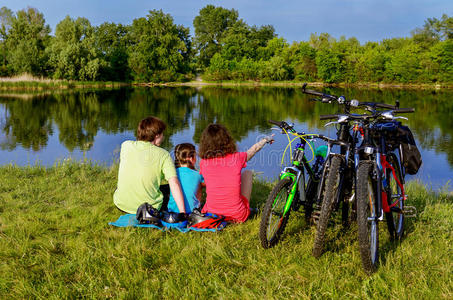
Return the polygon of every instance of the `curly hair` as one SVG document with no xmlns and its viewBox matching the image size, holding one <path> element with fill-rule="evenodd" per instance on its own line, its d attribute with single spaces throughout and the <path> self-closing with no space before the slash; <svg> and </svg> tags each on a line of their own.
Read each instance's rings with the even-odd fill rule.
<svg viewBox="0 0 453 300">
<path fill-rule="evenodd" d="M 161 120 L 156 117 L 150 116 L 146 118 L 140 121 L 140 122 L 137 129 L 137 140 L 142 141 L 144 141 L 153 142 L 156 136 L 162 133 L 163 133 L 166 128 L 166 124 Z"/>
<path fill-rule="evenodd" d="M 188 165 L 190 169 L 194 169 L 195 167 L 192 163 L 191 158 L 196 157 L 196 150 L 194 145 L 190 143 L 181 143 L 183 144 L 178 144 L 175 148 L 175 167 L 178 168 L 182 166 L 180 165 Z"/>
<path fill-rule="evenodd" d="M 211 124 L 206 127 L 201 136 L 200 140 L 199 155 L 202 159 L 206 159 L 225 156 L 229 154 L 237 152 L 237 147 L 235 142 L 228 130 L 225 126 L 218 124 Z"/>
</svg>

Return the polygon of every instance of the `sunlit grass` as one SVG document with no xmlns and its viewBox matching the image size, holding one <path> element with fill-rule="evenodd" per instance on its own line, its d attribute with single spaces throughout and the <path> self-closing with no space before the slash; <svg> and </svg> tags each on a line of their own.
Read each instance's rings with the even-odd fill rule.
<svg viewBox="0 0 453 300">
<path fill-rule="evenodd" d="M 20 75 L 9 77 L 0 77 L 0 82 L 40 82 L 44 83 L 57 82 L 61 82 L 61 80 L 57 80 L 41 77 L 37 77 L 30 74 L 25 73 Z"/>
<path fill-rule="evenodd" d="M 259 217 L 240 225 L 232 225 L 218 233 L 196 233 L 162 232 L 155 230 L 112 227 L 106 224 L 121 215 L 111 201 L 117 178 L 117 166 L 109 168 L 85 163 L 64 162 L 52 168 L 38 166 L 26 167 L 6 166 L 0 167 L 0 299 L 51 298 L 108 298 L 203 299 L 212 298 L 237 299 L 337 298 L 408 299 L 451 299 L 453 295 L 453 207 L 451 194 L 445 191 L 436 193 L 417 183 L 408 184 L 409 199 L 418 209 L 418 218 L 408 219 L 405 239 L 399 244 L 389 244 L 385 229 L 385 222 L 381 223 L 381 266 L 376 274 L 368 277 L 362 270 L 354 225 L 348 233 L 338 234 L 336 240 L 330 243 L 325 254 L 318 260 L 310 255 L 315 229 L 302 230 L 303 220 L 301 213 L 293 213 L 281 242 L 276 247 L 266 250 L 261 248 L 258 238 Z M 255 181 L 251 206 L 261 206 L 271 188 L 271 183 Z"/>
<path fill-rule="evenodd" d="M 123 86 L 128 84 L 124 83 L 115 82 L 107 81 L 83 81 L 63 80 L 59 80 L 33 76 L 25 73 L 21 75 L 10 77 L 0 77 L 0 89 L 5 90 L 35 90 L 58 89 L 83 88 L 105 88 L 118 87 Z"/>
</svg>

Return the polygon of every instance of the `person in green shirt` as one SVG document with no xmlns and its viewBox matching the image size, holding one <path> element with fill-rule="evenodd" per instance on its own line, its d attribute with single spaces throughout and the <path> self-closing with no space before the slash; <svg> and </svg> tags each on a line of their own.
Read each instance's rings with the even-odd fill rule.
<svg viewBox="0 0 453 300">
<path fill-rule="evenodd" d="M 117 189 L 115 191 L 113 197 L 114 204 L 121 210 L 128 213 L 135 213 L 140 205 L 146 202 L 152 205 L 154 209 L 160 210 L 163 202 L 163 195 L 160 189 L 161 184 L 168 182 L 171 191 L 180 212 L 185 213 L 184 199 L 173 161 L 168 151 L 159 147 L 164 139 L 164 131 L 167 125 L 159 118 L 150 116 L 144 119 L 139 123 L 137 131 L 137 141 L 126 141 L 122 143 L 121 147 Z"/>
</svg>

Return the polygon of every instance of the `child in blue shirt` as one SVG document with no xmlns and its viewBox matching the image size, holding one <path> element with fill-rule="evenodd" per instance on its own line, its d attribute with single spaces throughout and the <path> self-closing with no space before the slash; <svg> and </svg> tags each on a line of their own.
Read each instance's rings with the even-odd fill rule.
<svg viewBox="0 0 453 300">
<path fill-rule="evenodd" d="M 175 148 L 175 163 L 177 176 L 180 182 L 183 193 L 185 205 L 186 213 L 191 213 L 194 208 L 198 208 L 200 206 L 201 190 L 204 180 L 201 174 L 195 170 L 196 154 L 195 146 L 189 143 L 183 143 L 177 145 Z M 173 197 L 171 194 L 168 205 L 168 211 L 179 213 L 179 210 Z"/>
</svg>

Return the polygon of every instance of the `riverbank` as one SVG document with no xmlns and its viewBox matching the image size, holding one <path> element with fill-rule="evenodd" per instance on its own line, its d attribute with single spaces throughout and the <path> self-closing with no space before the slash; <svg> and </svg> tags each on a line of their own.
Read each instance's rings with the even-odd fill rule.
<svg viewBox="0 0 453 300">
<path fill-rule="evenodd" d="M 169 87 L 182 86 L 199 88 L 215 86 L 230 87 L 301 87 L 305 82 L 295 81 L 205 81 L 200 78 L 192 81 L 184 82 L 145 83 L 135 82 L 108 82 L 98 81 L 94 82 L 88 81 L 85 82 L 81 81 L 55 80 L 43 78 L 39 78 L 28 75 L 22 75 L 17 77 L 0 78 L 0 91 L 34 91 L 77 89 L 108 88 L 118 88 L 126 86 L 134 86 L 149 87 L 158 86 Z M 453 89 L 453 84 L 444 83 L 440 84 L 413 84 L 391 83 L 336 83 L 330 84 L 319 82 L 308 82 L 309 86 L 316 86 L 320 87 L 324 86 L 360 88 L 383 89 Z"/>
<path fill-rule="evenodd" d="M 418 208 L 417 218 L 408 219 L 406 238 L 399 244 L 390 244 L 386 238 L 384 222 L 381 227 L 383 238 L 379 241 L 382 252 L 381 265 L 377 273 L 369 277 L 362 271 L 355 228 L 339 237 L 319 260 L 311 256 L 314 228 L 302 231 L 303 219 L 299 213 L 294 213 L 291 217 L 282 242 L 268 251 L 261 248 L 258 238 L 259 219 L 255 218 L 241 225 L 232 225 L 218 233 L 196 233 L 162 232 L 155 230 L 110 227 L 107 223 L 116 219 L 120 214 L 111 201 L 117 178 L 117 166 L 105 167 L 69 161 L 50 168 L 5 166 L 0 168 L 0 294 L 9 299 L 38 298 L 200 298 L 273 298 L 369 298 L 373 299 L 390 298 L 451 299 L 453 295 L 453 262 L 451 241 L 453 237 L 453 207 L 451 194 L 432 192 L 419 183 L 411 182 L 407 188 L 410 203 Z M 260 207 L 271 188 L 271 183 L 255 181 L 251 201 L 253 206 Z"/>
<path fill-rule="evenodd" d="M 213 86 L 234 87 L 242 87 L 240 86 L 249 87 L 302 87 L 305 82 L 293 81 L 220 81 L 216 82 L 197 80 L 199 81 L 181 82 L 157 83 L 136 83 L 135 86 L 182 86 L 197 87 L 197 88 Z M 453 89 L 453 84 L 412 84 L 390 83 L 334 83 L 312 82 L 308 82 L 308 86 L 327 87 L 358 88 L 383 89 Z"/>
<path fill-rule="evenodd" d="M 0 91 L 37 91 L 75 89 L 107 88 L 118 88 L 124 86 L 131 86 L 127 83 L 106 81 L 83 81 L 61 80 L 56 80 L 40 77 L 36 77 L 26 74 L 13 77 L 0 77 Z"/>
</svg>

